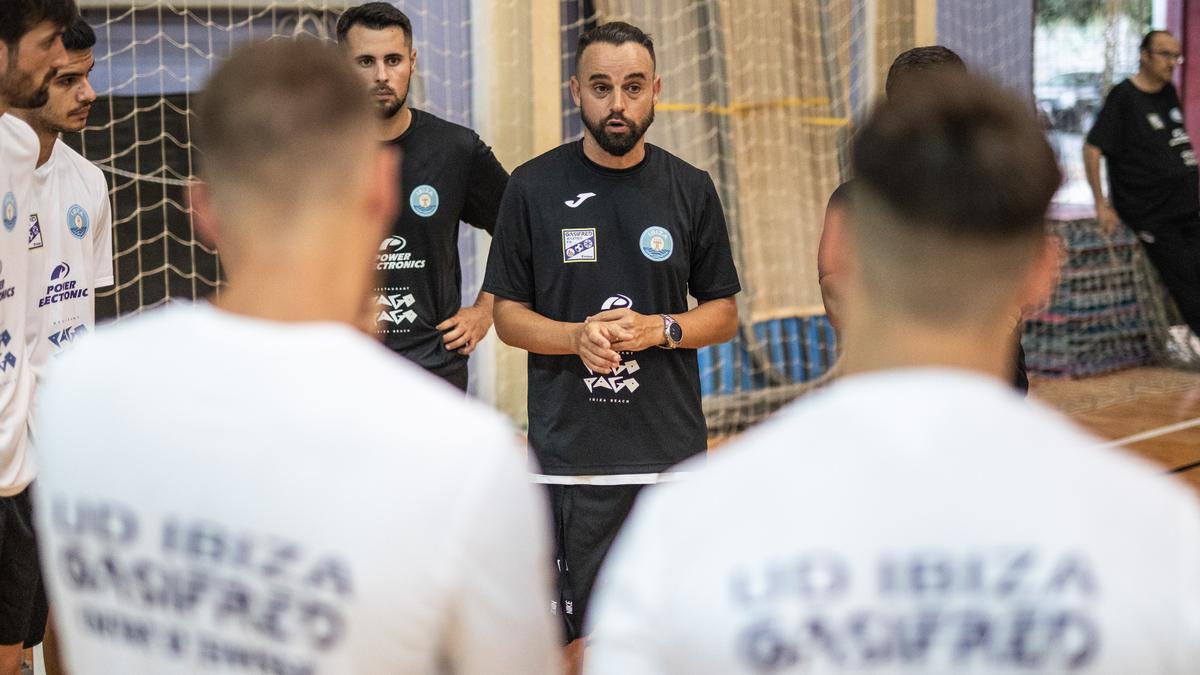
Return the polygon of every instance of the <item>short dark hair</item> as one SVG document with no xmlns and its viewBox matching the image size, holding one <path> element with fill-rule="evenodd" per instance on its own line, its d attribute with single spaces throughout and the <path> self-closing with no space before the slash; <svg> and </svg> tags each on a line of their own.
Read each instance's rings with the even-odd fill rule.
<svg viewBox="0 0 1200 675">
<path fill-rule="evenodd" d="M 0 5 L 0 38 L 11 50 L 17 46 L 21 38 L 42 21 L 49 21 L 61 27 L 67 27 L 78 13 L 74 0 L 1 0 Z"/>
<path fill-rule="evenodd" d="M 966 65 L 960 56 L 952 50 L 942 45 L 935 45 L 912 48 L 897 56 L 891 65 L 886 78 L 885 89 L 887 95 L 891 96 L 898 83 L 906 81 L 910 75 L 925 72 L 945 69 L 965 71 Z"/>
<path fill-rule="evenodd" d="M 1169 31 L 1155 29 L 1157 30 L 1152 30 L 1146 33 L 1140 44 L 1140 51 L 1149 51 L 1152 45 L 1154 37 L 1161 34 L 1167 35 L 1173 37 Z"/>
<path fill-rule="evenodd" d="M 212 75 L 197 102 L 193 136 L 200 158 L 200 177 L 229 198 L 251 196 L 274 204 L 295 205 L 319 190 L 345 190 L 340 178 L 353 175 L 361 150 L 350 140 L 364 136 L 373 143 L 371 131 L 378 115 L 342 51 L 332 44 L 308 38 L 253 42 L 238 48 Z"/>
<path fill-rule="evenodd" d="M 392 27 L 398 27 L 403 30 L 411 47 L 413 35 L 411 21 L 402 11 L 389 3 L 376 1 L 349 8 L 339 17 L 336 28 L 337 43 L 344 43 L 346 36 L 351 28 L 357 24 L 372 30 L 380 30 Z"/>
<path fill-rule="evenodd" d="M 631 42 L 641 45 L 649 52 L 652 61 L 656 66 L 656 59 L 653 41 L 650 35 L 644 32 L 639 28 L 628 23 L 616 21 L 599 25 L 580 35 L 577 45 L 576 58 L 576 69 L 586 48 L 594 43 L 603 43 L 619 46 Z"/>
<path fill-rule="evenodd" d="M 1056 159 L 1028 103 L 984 78 L 962 73 L 942 72 L 915 80 L 878 105 L 857 135 L 852 153 L 857 185 L 876 195 L 902 218 L 922 227 L 940 229 L 951 235 L 990 238 L 1042 228 L 1047 208 L 1062 179 Z"/>
<path fill-rule="evenodd" d="M 64 48 L 69 51 L 78 51 L 91 49 L 95 46 L 97 39 L 94 31 L 90 25 L 82 17 L 77 16 L 66 29 L 62 37 Z"/>
</svg>

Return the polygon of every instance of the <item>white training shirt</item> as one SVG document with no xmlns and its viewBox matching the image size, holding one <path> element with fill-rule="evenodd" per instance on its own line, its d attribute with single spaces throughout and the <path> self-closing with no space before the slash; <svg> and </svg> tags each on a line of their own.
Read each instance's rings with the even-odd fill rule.
<svg viewBox="0 0 1200 675">
<path fill-rule="evenodd" d="M 37 136 L 27 125 L 9 114 L 0 116 L 0 498 L 19 494 L 32 480 L 37 470 L 32 457 L 26 451 L 28 442 L 27 423 L 33 387 L 33 376 L 29 368 L 25 332 L 30 290 L 27 280 L 29 252 L 26 239 L 28 222 L 33 200 L 31 183 L 39 148 Z"/>
<path fill-rule="evenodd" d="M 52 364 L 40 395 L 42 473 L 35 493 L 40 546 L 50 594 L 72 674 L 165 675 L 200 672 L 341 674 L 450 673 L 551 674 L 557 666 L 558 645 L 549 606 L 548 509 L 526 475 L 524 450 L 501 417 L 347 326 L 323 323 L 285 324 L 237 316 L 202 303 L 153 311 L 84 340 Z"/>
<path fill-rule="evenodd" d="M 585 667 L 591 675 L 803 673 L 942 674 L 1077 673 L 1115 675 L 1193 674 L 1200 662 L 1200 515 L 1193 494 L 1155 468 L 1119 451 L 1106 450 L 1042 405 L 1025 402 L 1001 382 L 959 370 L 915 369 L 849 377 L 794 405 L 723 449 L 687 481 L 650 489 L 609 556 L 593 605 L 594 630 Z"/>
<path fill-rule="evenodd" d="M 56 140 L 50 156 L 32 175 L 36 209 L 28 223 L 30 297 L 26 333 L 30 362 L 36 389 L 49 362 L 95 329 L 95 289 L 113 284 L 112 219 L 107 183 L 101 170 L 60 140 Z M 39 438 L 35 410 L 31 410 L 31 443 L 36 444 Z"/>
</svg>

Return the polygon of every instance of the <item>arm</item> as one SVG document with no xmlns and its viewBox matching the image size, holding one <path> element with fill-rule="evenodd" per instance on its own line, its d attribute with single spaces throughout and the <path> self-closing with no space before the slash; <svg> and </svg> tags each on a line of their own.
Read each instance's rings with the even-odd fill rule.
<svg viewBox="0 0 1200 675">
<path fill-rule="evenodd" d="M 1086 142 L 1083 149 L 1083 157 L 1086 176 L 1093 195 L 1098 222 L 1104 234 L 1110 235 L 1115 232 L 1120 222 L 1119 218 L 1115 211 L 1104 196 L 1100 174 L 1100 164 L 1102 153 L 1101 148 Z"/>
<path fill-rule="evenodd" d="M 670 315 L 682 327 L 683 337 L 679 348 L 696 349 L 730 340 L 735 335 L 738 324 L 738 315 L 736 302 L 733 296 L 702 302 L 695 308 L 686 312 Z M 618 309 L 602 312 L 589 318 L 587 324 L 602 322 L 613 325 L 626 335 L 612 344 L 613 350 L 634 352 L 666 345 L 666 338 L 663 318 L 660 314 L 643 315 L 628 309 Z"/>
<path fill-rule="evenodd" d="M 844 227 L 847 214 L 845 200 L 836 191 L 827 205 L 824 218 L 817 259 L 820 290 L 828 319 L 837 332 L 841 327 L 841 307 L 844 297 L 846 266 L 844 246 Z"/>
<path fill-rule="evenodd" d="M 446 349 L 455 351 L 463 355 L 471 354 L 487 334 L 492 325 L 494 297 L 491 293 L 480 291 L 474 304 L 468 307 L 461 307 L 453 316 L 437 325 L 436 328 L 444 333 L 443 342 Z"/>
<path fill-rule="evenodd" d="M 596 372 L 607 373 L 620 364 L 620 356 L 611 346 L 615 339 L 629 337 L 626 332 L 605 322 L 588 321 L 583 323 L 560 322 L 543 316 L 532 310 L 530 305 L 497 296 L 494 308 L 495 323 L 498 336 L 507 344 L 536 354 L 553 355 L 577 354 L 587 367 Z M 659 318 L 660 334 L 662 322 Z"/>
</svg>

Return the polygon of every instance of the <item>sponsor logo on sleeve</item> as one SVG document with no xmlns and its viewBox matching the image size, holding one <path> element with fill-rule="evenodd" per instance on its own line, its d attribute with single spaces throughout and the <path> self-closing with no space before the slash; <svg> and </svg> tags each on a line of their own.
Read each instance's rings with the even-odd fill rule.
<svg viewBox="0 0 1200 675">
<path fill-rule="evenodd" d="M 437 190 L 433 187 L 429 185 L 420 185 L 413 190 L 410 195 L 410 206 L 417 215 L 424 217 L 430 217 L 435 214 L 438 209 L 439 203 L 439 196 Z"/>
<path fill-rule="evenodd" d="M 87 234 L 89 230 L 89 219 L 85 210 L 76 203 L 68 209 L 67 220 L 69 230 L 74 237 L 78 239 L 83 239 Z"/>
<path fill-rule="evenodd" d="M 583 229 L 562 229 L 563 257 L 563 263 L 597 262 L 597 238 L 595 228 L 585 228 Z"/>
<path fill-rule="evenodd" d="M 5 194 L 3 198 L 2 207 L 0 207 L 0 213 L 2 213 L 2 221 L 6 230 L 13 231 L 16 225 L 17 219 L 17 205 L 14 193 L 10 191 Z"/>
<path fill-rule="evenodd" d="M 40 223 L 37 214 L 31 214 L 29 219 L 28 242 L 28 247 L 30 250 L 43 247 L 43 241 Z"/>
<path fill-rule="evenodd" d="M 662 227 L 652 226 L 644 230 L 640 238 L 639 246 L 644 256 L 653 262 L 661 262 L 670 258 L 673 252 L 673 238 L 669 231 Z"/>
</svg>

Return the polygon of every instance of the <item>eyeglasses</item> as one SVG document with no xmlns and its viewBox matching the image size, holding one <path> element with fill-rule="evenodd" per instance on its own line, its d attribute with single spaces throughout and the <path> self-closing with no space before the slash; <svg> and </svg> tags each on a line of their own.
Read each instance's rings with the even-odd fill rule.
<svg viewBox="0 0 1200 675">
<path fill-rule="evenodd" d="M 1156 57 L 1167 59 L 1177 65 L 1184 63 L 1184 58 L 1180 53 L 1165 51 L 1149 51 L 1150 54 Z"/>
</svg>

